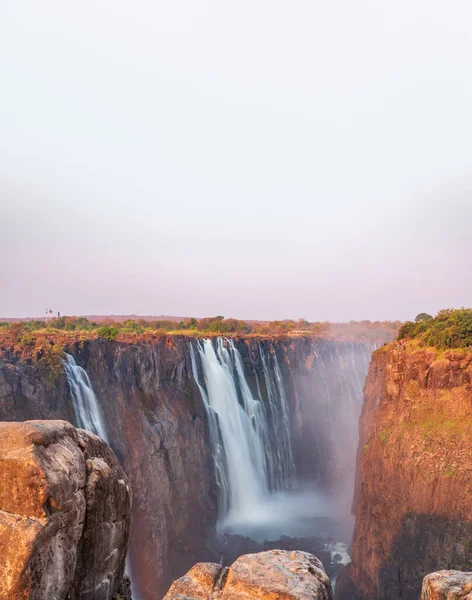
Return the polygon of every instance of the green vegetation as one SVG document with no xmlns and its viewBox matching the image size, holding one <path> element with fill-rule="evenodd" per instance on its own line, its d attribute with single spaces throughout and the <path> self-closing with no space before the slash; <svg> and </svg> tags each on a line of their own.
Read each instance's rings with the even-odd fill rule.
<svg viewBox="0 0 472 600">
<path fill-rule="evenodd" d="M 218 316 L 198 319 L 193 317 L 178 321 L 169 319 L 157 320 L 131 319 L 123 321 L 115 321 L 109 318 L 99 323 L 88 320 L 84 317 L 62 317 L 45 320 L 34 320 L 26 322 L 0 322 L 0 336 L 8 335 L 15 345 L 26 333 L 46 335 L 52 334 L 59 338 L 61 334 L 81 339 L 96 337 L 113 340 L 123 336 L 130 340 L 165 334 L 246 336 L 251 335 L 268 336 L 272 335 L 309 336 L 366 341 L 374 341 L 378 343 L 387 343 L 395 337 L 400 326 L 400 322 L 376 322 L 366 321 L 343 323 L 309 322 L 304 319 L 275 321 L 246 321 Z"/>
<path fill-rule="evenodd" d="M 119 329 L 117 327 L 111 326 L 104 326 L 97 329 L 97 334 L 98 336 L 107 340 L 115 340 L 117 337 L 119 333 Z"/>
<path fill-rule="evenodd" d="M 466 435 L 470 432 L 472 425 L 472 418 L 464 416 L 445 419 L 443 414 L 433 414 L 426 416 L 419 425 L 424 439 L 426 441 L 433 439 L 435 440 L 439 434 L 440 435 L 449 438 L 457 436 Z"/>
<path fill-rule="evenodd" d="M 433 319 L 433 316 L 423 312 L 424 313 L 419 313 L 415 318 L 415 322 L 426 321 Z"/>
<path fill-rule="evenodd" d="M 439 312 L 436 317 L 429 319 L 424 319 L 418 320 L 421 315 L 427 313 L 421 313 L 417 318 L 417 322 L 407 322 L 400 328 L 397 340 L 410 339 L 414 339 L 419 340 L 422 345 L 434 347 L 441 349 L 466 348 L 472 348 L 472 309 L 463 308 L 458 310 L 446 309 Z"/>
</svg>

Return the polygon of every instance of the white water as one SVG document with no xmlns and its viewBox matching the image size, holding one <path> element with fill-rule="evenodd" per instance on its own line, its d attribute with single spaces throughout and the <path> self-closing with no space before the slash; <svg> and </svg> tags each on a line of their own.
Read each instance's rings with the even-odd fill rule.
<svg viewBox="0 0 472 600">
<path fill-rule="evenodd" d="M 265 506 L 272 491 L 288 489 L 294 485 L 295 471 L 291 447 L 288 410 L 280 372 L 275 355 L 267 355 L 260 349 L 264 372 L 266 402 L 262 396 L 260 384 L 256 376 L 257 395 L 253 394 L 246 379 L 242 358 L 233 341 L 218 338 L 215 346 L 211 340 L 197 341 L 196 345 L 203 375 L 204 385 L 200 380 L 195 350 L 191 346 L 191 359 L 194 378 L 200 391 L 207 411 L 218 490 L 220 528 L 226 529 L 237 523 L 246 522 L 261 512 L 261 507 Z"/>
<path fill-rule="evenodd" d="M 268 494 L 260 504 L 254 506 L 237 520 L 227 518 L 221 523 L 220 527 L 224 532 L 240 534 L 260 542 L 278 540 L 284 536 L 303 538 L 313 536 L 321 537 L 325 536 L 330 539 L 340 536 L 344 539 L 346 532 L 346 526 L 338 520 L 338 508 L 332 498 L 314 489 L 299 489 L 301 490 L 279 491 Z"/>
<path fill-rule="evenodd" d="M 228 342 L 228 349 L 220 337 L 217 342 L 216 351 L 210 339 L 197 343 L 206 386 L 206 392 L 199 382 L 195 356 L 193 361 L 194 377 L 201 390 L 209 418 L 215 464 L 219 470 L 220 497 L 220 516 L 232 521 L 238 521 L 257 507 L 268 493 L 268 484 L 265 466 L 264 451 L 259 431 L 263 428 L 261 402 L 253 397 L 242 372 L 242 365 L 236 362 L 240 357 L 232 342 Z M 234 374 L 238 370 L 240 390 L 239 397 Z"/>
<path fill-rule="evenodd" d="M 191 347 L 192 371 L 207 410 L 218 491 L 219 530 L 246 535 L 254 539 L 276 539 L 282 535 L 307 536 L 323 533 L 340 535 L 334 539 L 349 539 L 352 520 L 342 492 L 329 499 L 315 489 L 302 490 L 297 483 L 291 441 L 290 413 L 282 373 L 275 353 L 263 345 L 259 346 L 259 369 L 253 364 L 243 365 L 242 357 L 232 341 L 219 338 L 216 343 L 209 340 L 196 342 L 195 350 Z M 312 347 L 315 360 L 311 374 L 313 384 L 312 391 L 304 394 L 302 400 L 302 418 L 317 432 L 317 413 L 321 410 L 331 423 L 330 432 L 333 441 L 332 453 L 336 460 L 347 452 L 352 456 L 353 466 L 357 435 L 356 426 L 362 403 L 363 393 L 362 387 L 371 352 L 367 347 L 358 350 L 355 344 L 348 344 L 339 351 L 336 345 L 325 348 L 322 359 Z M 347 498 L 351 501 L 353 481 L 349 471 L 346 475 Z M 247 379 L 250 374 L 254 377 L 255 390 L 251 391 Z M 317 441 L 315 436 L 313 442 L 316 448 Z"/>
<path fill-rule="evenodd" d="M 266 355 L 260 344 L 259 349 L 268 399 L 269 426 L 272 428 L 272 432 L 268 431 L 265 444 L 267 451 L 267 461 L 269 465 L 269 478 L 271 490 L 282 490 L 291 488 L 295 481 L 295 467 L 292 450 L 290 429 L 289 412 L 281 373 L 275 352 Z M 259 397 L 261 398 L 260 388 L 258 385 Z"/>
<path fill-rule="evenodd" d="M 64 363 L 64 370 L 70 388 L 74 413 L 78 427 L 96 434 L 109 444 L 108 438 L 102 413 L 91 383 L 86 371 L 76 363 L 75 359 L 71 355 L 67 354 Z"/>
<path fill-rule="evenodd" d="M 70 388 L 74 413 L 78 427 L 96 434 L 109 445 L 109 441 L 102 412 L 95 394 L 90 380 L 85 370 L 77 364 L 74 358 L 70 355 L 66 353 L 66 360 L 63 361 L 65 374 Z M 138 596 L 133 579 L 129 556 L 126 558 L 126 570 L 130 577 L 133 598 L 138 598 Z"/>
</svg>

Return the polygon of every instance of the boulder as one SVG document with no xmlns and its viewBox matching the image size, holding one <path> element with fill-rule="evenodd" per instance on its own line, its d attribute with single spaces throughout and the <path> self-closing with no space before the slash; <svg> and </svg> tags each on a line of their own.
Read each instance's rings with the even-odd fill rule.
<svg viewBox="0 0 472 600">
<path fill-rule="evenodd" d="M 240 556 L 230 568 L 213 563 L 198 563 L 184 576 L 173 583 L 164 600 L 254 600 L 258 599 L 273 600 L 332 600 L 332 592 L 329 579 L 320 561 L 314 556 L 305 552 L 293 551 L 272 550 L 265 552 Z"/>
<path fill-rule="evenodd" d="M 421 595 L 420 600 L 461 600 L 463 599 L 472 600 L 472 573 L 453 570 L 444 570 L 432 573 L 426 576 L 423 580 Z"/>
<path fill-rule="evenodd" d="M 123 586 L 124 569 L 130 533 L 130 491 L 127 479 L 114 454 L 103 440 L 88 432 L 82 431 L 63 421 L 27 421 L 22 423 L 0 423 L 0 599 L 6 600 L 110 600 Z"/>
</svg>

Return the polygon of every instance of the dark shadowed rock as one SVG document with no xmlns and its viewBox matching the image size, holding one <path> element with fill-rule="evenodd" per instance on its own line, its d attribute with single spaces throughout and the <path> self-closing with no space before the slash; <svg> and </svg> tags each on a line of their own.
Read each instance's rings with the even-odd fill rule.
<svg viewBox="0 0 472 600">
<path fill-rule="evenodd" d="M 252 599 L 281 600 L 331 600 L 332 596 L 330 581 L 320 561 L 314 556 L 304 552 L 296 551 L 290 552 L 278 550 L 273 550 L 266 552 L 242 556 L 228 568 L 212 563 L 198 563 L 183 577 L 174 582 L 164 600 L 248 600 Z"/>
<path fill-rule="evenodd" d="M 60 421 L 28 421 L 23 423 L 0 423 L 0 578 L 0 599 L 5 600 L 43 600 L 47 599 L 90 600 L 110 600 L 121 587 L 130 532 L 130 497 L 128 481 L 114 454 L 102 440 L 92 434 L 76 429 L 68 423 Z"/>
</svg>

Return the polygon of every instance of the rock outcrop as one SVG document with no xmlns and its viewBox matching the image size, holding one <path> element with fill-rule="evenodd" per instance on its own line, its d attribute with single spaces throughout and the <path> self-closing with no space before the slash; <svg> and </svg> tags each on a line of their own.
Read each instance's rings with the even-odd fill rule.
<svg viewBox="0 0 472 600">
<path fill-rule="evenodd" d="M 332 600 L 332 594 L 330 581 L 320 561 L 312 555 L 299 551 L 289 552 L 278 550 L 246 555 L 236 560 L 231 567 L 227 568 L 214 563 L 198 563 L 186 575 L 174 582 L 164 600 L 254 600 L 258 599 L 271 600 Z"/>
<path fill-rule="evenodd" d="M 365 399 L 360 422 L 360 436 L 355 504 L 356 523 L 353 540 L 352 562 L 341 575 L 336 584 L 336 598 L 344 600 L 359 598 L 365 600 L 418 600 L 423 579 L 427 574 L 440 569 L 472 570 L 472 464 L 470 458 L 472 454 L 472 387 L 472 353 L 468 350 L 437 352 L 433 349 L 423 349 L 413 342 L 395 342 L 374 353 L 365 387 Z"/>
<path fill-rule="evenodd" d="M 124 571 L 131 526 L 130 490 L 127 478 L 110 448 L 95 435 L 75 428 L 68 423 L 60 421 L 29 421 L 21 423 L 0 423 L 0 599 L 8 600 L 111 600 L 115 594 L 125 589 Z"/>
<path fill-rule="evenodd" d="M 431 573 L 424 578 L 422 588 L 420 600 L 472 600 L 472 572 L 463 572 L 451 570 L 444 570 L 437 572 Z"/>
</svg>

